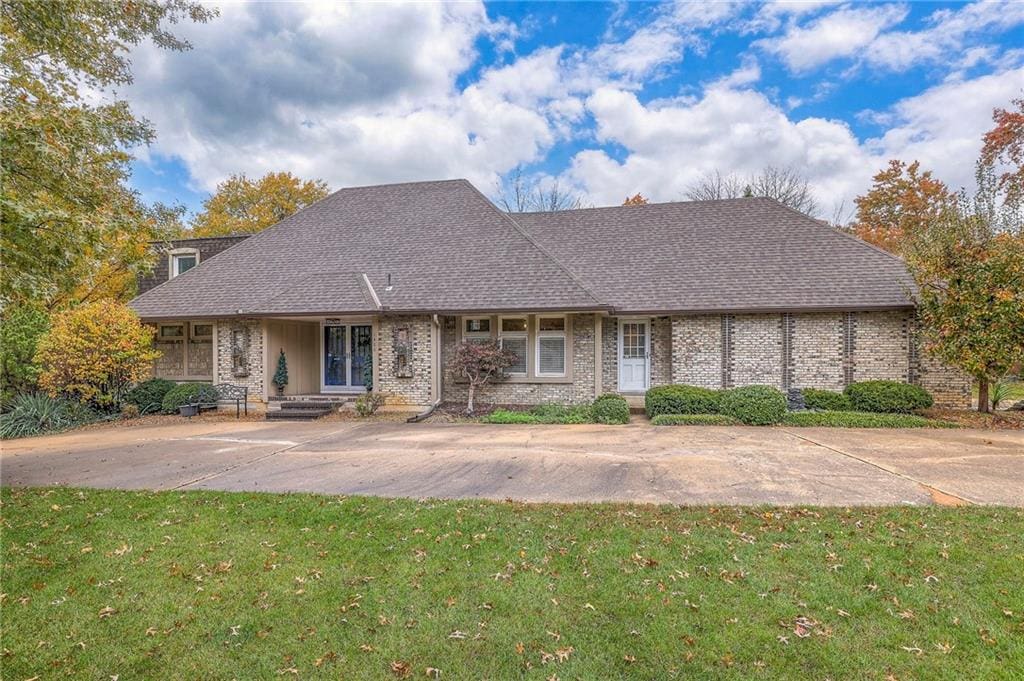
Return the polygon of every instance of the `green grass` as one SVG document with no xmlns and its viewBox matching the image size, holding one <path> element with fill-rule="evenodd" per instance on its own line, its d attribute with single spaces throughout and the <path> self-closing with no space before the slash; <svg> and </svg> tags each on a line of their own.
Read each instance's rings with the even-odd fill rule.
<svg viewBox="0 0 1024 681">
<path fill-rule="evenodd" d="M 651 419 L 651 423 L 656 426 L 702 425 L 741 425 L 740 421 L 730 416 L 719 414 L 658 414 Z"/>
<path fill-rule="evenodd" d="M 472 501 L 420 501 L 297 495 L 3 489 L 3 678 L 399 678 L 427 678 L 427 667 L 441 670 L 441 679 L 514 678 L 886 679 L 1011 679 L 1024 665 L 1024 511 L 1004 508 L 776 509 L 694 508 L 614 505 L 529 505 Z"/>
<path fill-rule="evenodd" d="M 844 411 L 824 411 L 822 412 L 787 412 L 783 419 L 782 425 L 803 427 L 808 426 L 867 428 L 958 428 L 958 424 L 947 421 L 932 419 L 916 415 Z"/>
</svg>

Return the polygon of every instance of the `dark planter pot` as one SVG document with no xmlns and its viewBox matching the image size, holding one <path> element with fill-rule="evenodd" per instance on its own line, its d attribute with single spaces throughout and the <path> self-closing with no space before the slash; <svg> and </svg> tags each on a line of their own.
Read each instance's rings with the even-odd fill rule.
<svg viewBox="0 0 1024 681">
<path fill-rule="evenodd" d="M 197 415 L 199 411 L 198 405 L 184 405 L 179 407 L 179 411 L 180 415 L 187 417 L 191 417 Z"/>
</svg>

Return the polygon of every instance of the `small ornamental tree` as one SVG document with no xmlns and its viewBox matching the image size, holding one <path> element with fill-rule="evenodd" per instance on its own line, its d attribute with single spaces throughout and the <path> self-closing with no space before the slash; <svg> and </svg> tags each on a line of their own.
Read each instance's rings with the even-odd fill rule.
<svg viewBox="0 0 1024 681">
<path fill-rule="evenodd" d="M 277 387 L 279 395 L 283 393 L 284 388 L 288 383 L 288 373 L 286 357 L 282 347 L 279 353 L 276 370 L 272 380 L 273 384 Z"/>
<path fill-rule="evenodd" d="M 516 361 L 515 353 L 502 349 L 496 342 L 475 342 L 465 341 L 458 345 L 452 358 L 449 363 L 449 367 L 457 377 L 465 379 L 468 383 L 468 396 L 466 414 L 471 415 L 474 410 L 475 391 L 492 380 L 502 380 L 506 377 L 504 370 Z"/>
<path fill-rule="evenodd" d="M 50 330 L 39 342 L 35 360 L 42 369 L 39 379 L 39 386 L 53 396 L 64 395 L 103 409 L 119 411 L 123 398 L 131 386 L 147 376 L 160 353 L 153 348 L 153 329 L 143 324 L 132 310 L 123 304 L 111 301 L 100 301 L 64 311 L 54 316 Z"/>
<path fill-rule="evenodd" d="M 33 360 L 39 341 L 48 328 L 49 322 L 47 315 L 41 310 L 31 306 L 7 306 L 0 317 L 0 403 L 5 403 L 18 394 L 31 392 L 35 389 L 39 371 L 38 367 Z"/>
<path fill-rule="evenodd" d="M 979 192 L 972 202 L 962 198 L 941 216 L 930 222 L 910 239 L 905 250 L 907 262 L 918 286 L 917 304 L 926 350 L 945 363 L 959 368 L 974 377 L 979 387 L 978 411 L 990 410 L 989 386 L 1024 359 L 1024 223 L 1019 209 L 1010 201 L 999 203 L 993 190 L 992 171 L 982 166 L 979 170 Z"/>
</svg>

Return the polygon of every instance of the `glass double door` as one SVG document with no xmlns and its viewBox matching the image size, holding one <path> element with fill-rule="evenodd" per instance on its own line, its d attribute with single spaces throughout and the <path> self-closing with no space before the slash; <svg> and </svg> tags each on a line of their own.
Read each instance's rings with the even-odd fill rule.
<svg viewBox="0 0 1024 681">
<path fill-rule="evenodd" d="M 326 392 L 365 388 L 368 373 L 372 371 L 372 327 L 368 324 L 338 324 L 323 326 L 323 364 L 322 389 Z"/>
</svg>

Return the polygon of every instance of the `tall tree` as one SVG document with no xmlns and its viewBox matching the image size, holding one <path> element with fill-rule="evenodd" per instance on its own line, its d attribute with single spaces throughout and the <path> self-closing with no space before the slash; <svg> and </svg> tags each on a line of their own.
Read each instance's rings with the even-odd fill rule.
<svg viewBox="0 0 1024 681">
<path fill-rule="evenodd" d="M 690 186 L 684 195 L 691 200 L 709 200 L 748 197 L 764 197 L 773 199 L 791 208 L 811 216 L 819 214 L 820 208 L 808 181 L 795 169 L 768 166 L 760 171 L 743 178 L 734 174 L 724 174 L 717 170 L 704 175 Z"/>
<path fill-rule="evenodd" d="M 68 0 L 59 4 L 13 0 L 3 0 L 0 15 L 0 102 L 0 123 L 4 132 L 0 141 L 0 241 L 5 259 L 0 296 L 5 303 L 33 301 L 52 306 L 57 299 L 68 299 L 79 285 L 73 276 L 90 267 L 82 264 L 113 253 L 132 254 L 117 247 L 129 234 L 141 241 L 157 235 L 162 225 L 159 215 L 146 210 L 125 183 L 129 173 L 129 149 L 153 140 L 152 127 L 133 116 L 126 102 L 109 97 L 109 88 L 132 82 L 128 49 L 146 39 L 170 51 L 189 49 L 188 43 L 173 36 L 164 26 L 184 19 L 207 21 L 216 13 L 190 0 L 135 1 L 127 4 L 84 0 Z"/>
<path fill-rule="evenodd" d="M 564 190 L 557 179 L 547 183 L 526 177 L 521 167 L 516 167 L 504 181 L 496 183 L 497 205 L 506 212 L 538 212 L 572 210 L 582 207 L 582 201 L 579 195 Z"/>
<path fill-rule="evenodd" d="M 253 233 L 261 231 L 301 209 L 327 196 L 329 192 L 327 184 L 321 180 L 302 180 L 287 172 L 269 173 L 257 180 L 251 180 L 243 175 L 234 175 L 218 185 L 216 192 L 203 203 L 203 210 L 192 220 L 192 231 L 195 236 L 219 236 L 238 233 Z"/>
<path fill-rule="evenodd" d="M 641 194 L 638 193 L 625 199 L 622 205 L 625 206 L 632 206 L 647 205 L 649 202 L 649 200 Z"/>
<path fill-rule="evenodd" d="M 919 288 L 917 304 L 926 350 L 950 365 L 958 367 L 973 376 L 979 387 L 979 411 L 989 411 L 989 385 L 1024 360 L 1024 232 L 1019 209 L 1014 203 L 996 200 L 997 182 L 990 169 L 979 163 L 978 194 L 970 200 L 961 195 L 944 204 L 940 213 L 907 231 L 902 242 L 902 251 Z"/>
<path fill-rule="evenodd" d="M 1005 200 L 1010 203 L 1024 201 L 1024 98 L 1012 99 L 1012 104 L 1016 106 L 1016 110 L 996 109 L 993 114 L 994 128 L 984 135 L 981 162 L 996 174 L 996 165 L 1002 165 L 1005 169 L 997 175 L 997 189 L 1005 195 Z"/>
<path fill-rule="evenodd" d="M 909 164 L 898 160 L 891 160 L 888 167 L 875 175 L 871 189 L 865 194 L 855 199 L 857 211 L 852 230 L 857 237 L 895 254 L 902 253 L 904 240 L 927 227 L 945 213 L 955 198 L 944 183 L 932 177 L 931 171 L 921 171 L 919 162 L 915 161 Z"/>
</svg>

